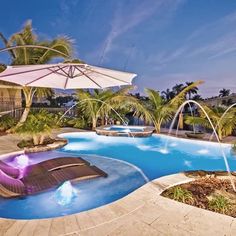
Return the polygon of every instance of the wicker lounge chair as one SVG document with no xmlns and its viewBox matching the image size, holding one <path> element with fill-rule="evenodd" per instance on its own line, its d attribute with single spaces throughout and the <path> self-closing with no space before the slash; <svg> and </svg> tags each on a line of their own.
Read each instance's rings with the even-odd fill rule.
<svg viewBox="0 0 236 236">
<path fill-rule="evenodd" d="M 46 172 L 50 170 L 62 168 L 70 166 L 81 165 L 89 165 L 89 163 L 83 159 L 79 157 L 58 157 L 60 158 L 56 158 L 48 160 L 32 165 L 28 166 L 25 172 L 25 174 L 30 175 L 32 175 L 43 172 L 44 171 Z M 20 170 L 2 161 L 0 161 L 0 170 L 1 170 L 6 174 L 14 178 L 18 178 L 20 175 Z"/>
<path fill-rule="evenodd" d="M 20 174 L 20 173 L 19 169 L 13 167 L 0 160 L 0 170 L 7 174 L 8 175 L 14 178 L 18 178 Z"/>
<path fill-rule="evenodd" d="M 10 198 L 8 197 L 13 197 L 22 196 L 26 194 L 26 189 L 24 183 L 20 180 L 13 178 L 10 176 L 9 176 L 2 171 L 0 169 L 0 196 Z"/>
</svg>

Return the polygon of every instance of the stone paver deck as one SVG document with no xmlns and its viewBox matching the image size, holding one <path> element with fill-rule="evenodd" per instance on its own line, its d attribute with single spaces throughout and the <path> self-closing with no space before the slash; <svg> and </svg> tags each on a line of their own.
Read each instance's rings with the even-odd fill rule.
<svg viewBox="0 0 236 236">
<path fill-rule="evenodd" d="M 20 135 L 14 134 L 7 134 L 9 135 L 0 136 L 0 155 L 5 154 L 12 152 L 20 151 L 21 149 L 17 147 L 17 142 L 18 144 L 21 139 L 22 141 L 22 138 L 18 136 Z M 53 130 L 52 137 L 56 137 L 59 133 L 72 132 L 81 132 L 85 130 L 83 130 L 72 128 L 61 128 L 59 129 Z"/>
<path fill-rule="evenodd" d="M 191 179 L 180 173 L 160 178 L 148 183 L 125 197 L 112 203 L 98 208 L 72 215 L 57 218 L 34 220 L 18 220 L 4 219 L 0 218 L 0 235 L 3 236 L 48 236 L 61 235 L 66 236 L 89 235 L 93 236 L 114 235 L 136 235 L 134 236 L 143 235 L 205 235 L 236 235 L 236 219 L 180 203 L 160 196 L 160 193 L 166 188 L 176 184 L 191 181 Z"/>
</svg>

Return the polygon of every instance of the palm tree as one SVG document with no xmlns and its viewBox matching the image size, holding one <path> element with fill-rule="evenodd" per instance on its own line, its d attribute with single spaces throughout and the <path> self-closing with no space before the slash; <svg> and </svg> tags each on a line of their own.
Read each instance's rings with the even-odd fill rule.
<svg viewBox="0 0 236 236">
<path fill-rule="evenodd" d="M 226 89 L 224 88 L 220 90 L 219 93 L 219 97 L 223 97 L 231 95 L 230 94 L 230 89 Z"/>
<path fill-rule="evenodd" d="M 0 64 L 0 73 L 4 71 L 6 68 L 7 67 L 3 64 Z"/>
<path fill-rule="evenodd" d="M 175 95 L 175 93 L 171 90 L 168 88 L 169 89 L 165 89 L 167 90 L 165 91 L 160 92 L 162 93 L 163 96 L 164 94 L 165 99 L 168 101 L 174 97 Z"/>
<path fill-rule="evenodd" d="M 199 101 L 203 101 L 204 99 L 200 96 L 202 95 L 197 94 L 193 96 L 192 99 L 192 100 Z"/>
<path fill-rule="evenodd" d="M 11 65 L 17 65 L 40 64 L 45 64 L 53 59 L 61 57 L 65 58 L 64 54 L 68 56 L 69 57 L 72 52 L 72 41 L 67 37 L 57 37 L 56 39 L 49 41 L 38 41 L 37 36 L 33 31 L 31 21 L 27 21 L 22 30 L 12 35 L 8 40 L 0 33 L 0 38 L 1 38 L 6 47 L 27 45 L 44 46 L 49 49 L 35 48 L 21 48 L 13 49 L 9 51 L 12 61 Z M 25 103 L 26 103 L 24 111 L 19 122 L 17 126 L 21 124 L 26 120 L 29 113 L 32 102 L 34 96 L 40 95 L 49 95 L 53 91 L 50 89 L 45 89 L 29 87 L 24 87 L 23 92 L 25 99 Z M 50 49 L 55 49 L 63 54 L 62 54 L 58 53 L 54 51 L 50 51 Z"/>
<path fill-rule="evenodd" d="M 191 95 L 197 95 L 198 91 L 198 87 L 194 87 L 187 92 L 188 97 L 189 101 L 191 99 Z M 186 82 L 186 86 L 189 86 L 193 84 L 193 82 Z"/>
<path fill-rule="evenodd" d="M 204 110 L 206 111 L 212 122 L 215 128 L 219 138 L 221 140 L 225 137 L 231 134 L 233 130 L 236 126 L 236 122 L 235 117 L 236 113 L 236 109 L 231 109 L 221 120 L 221 116 L 222 116 L 224 112 L 224 108 L 211 108 L 205 105 L 203 105 Z M 190 116 L 186 117 L 185 123 L 191 125 L 201 125 L 207 128 L 212 129 L 212 128 L 207 118 L 204 113 L 200 110 L 199 112 L 199 116 L 198 117 L 194 117 Z"/>
<path fill-rule="evenodd" d="M 177 95 L 185 88 L 184 84 L 175 84 L 177 85 L 173 86 L 172 91 L 173 89 L 174 94 Z"/>
<path fill-rule="evenodd" d="M 144 105 L 155 127 L 157 133 L 160 133 L 162 124 L 167 122 L 171 120 L 176 111 L 180 105 L 184 102 L 187 92 L 193 88 L 203 83 L 203 81 L 197 81 L 186 87 L 173 98 L 169 101 L 166 101 L 161 97 L 159 92 L 151 89 L 145 89 L 146 94 L 148 95 L 149 101 L 145 104 Z"/>
<path fill-rule="evenodd" d="M 134 87 L 130 86 L 121 89 L 115 92 L 110 89 L 102 91 L 100 90 L 95 90 L 92 92 L 81 90 L 77 90 L 77 96 L 79 100 L 78 107 L 82 113 L 87 119 L 91 121 L 93 131 L 97 126 L 97 122 L 99 118 L 103 119 L 107 116 L 109 116 L 112 112 L 123 109 L 127 109 L 134 112 L 134 115 L 138 115 L 142 116 L 142 114 L 146 114 L 145 109 L 137 98 L 128 94 L 128 92 Z"/>
</svg>

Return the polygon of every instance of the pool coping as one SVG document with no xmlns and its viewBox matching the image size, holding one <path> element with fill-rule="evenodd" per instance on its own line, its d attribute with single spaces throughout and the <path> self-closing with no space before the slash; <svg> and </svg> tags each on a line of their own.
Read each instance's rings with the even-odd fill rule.
<svg viewBox="0 0 236 236">
<path fill-rule="evenodd" d="M 189 182 L 195 179 L 188 177 L 182 173 L 177 173 L 156 179 L 146 184 L 124 197 L 109 204 L 83 212 L 65 216 L 45 219 L 19 220 L 0 218 L 0 235 L 21 235 L 25 236 L 30 235 L 42 235 L 46 236 L 53 235 L 85 235 L 96 232 L 99 235 L 115 234 L 118 229 L 121 234 L 126 233 L 125 229 L 128 225 L 130 230 L 137 230 L 137 227 L 133 226 L 133 222 L 139 222 L 147 231 L 151 236 L 154 231 L 154 235 L 168 232 L 170 224 L 178 225 L 180 217 L 183 221 L 188 215 L 188 223 L 181 226 L 178 232 L 191 232 L 192 228 L 191 224 L 196 224 L 196 216 L 199 216 L 198 220 L 200 220 L 199 225 L 201 226 L 203 222 L 211 224 L 213 220 L 221 221 L 221 224 L 214 225 L 215 235 L 221 235 L 222 231 L 226 235 L 231 235 L 231 233 L 236 233 L 236 219 L 232 217 L 223 215 L 198 208 L 171 200 L 160 195 L 164 190 L 172 186 Z M 193 232 L 200 232 L 198 228 L 194 228 Z M 143 235 L 141 229 L 138 229 L 139 235 Z M 228 227 L 222 227 L 223 222 Z M 193 213 L 192 222 L 190 219 Z M 177 217 L 175 222 L 174 214 Z"/>
<path fill-rule="evenodd" d="M 153 134 L 153 136 L 158 136 L 166 138 L 174 139 L 178 139 L 184 142 L 193 142 L 201 144 L 202 143 L 206 144 L 207 143 L 211 145 L 220 145 L 226 147 L 231 147 L 232 145 L 232 143 L 225 143 L 221 142 L 219 143 L 216 141 L 208 140 L 200 139 L 202 140 L 198 139 L 194 139 L 182 137 L 175 136 L 166 134 L 161 134 L 163 133 L 158 134 L 154 133 L 156 134 Z"/>
</svg>

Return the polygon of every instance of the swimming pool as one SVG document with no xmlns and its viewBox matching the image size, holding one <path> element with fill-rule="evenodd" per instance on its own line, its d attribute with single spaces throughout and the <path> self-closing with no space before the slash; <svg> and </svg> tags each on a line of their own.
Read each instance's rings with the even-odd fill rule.
<svg viewBox="0 0 236 236">
<path fill-rule="evenodd" d="M 0 199 L 0 217 L 24 219 L 46 218 L 71 214 L 91 209 L 103 205 L 107 204 L 121 198 L 130 193 L 144 184 L 148 181 L 162 176 L 188 170 L 226 170 L 219 145 L 214 143 L 192 140 L 180 139 L 159 135 L 155 135 L 145 138 L 111 137 L 101 136 L 91 132 L 82 132 L 80 133 L 68 133 L 60 135 L 60 137 L 67 138 L 69 142 L 66 146 L 59 150 L 42 153 L 29 154 L 31 164 L 56 157 L 75 156 L 81 156 L 92 164 L 97 166 L 109 174 L 107 179 L 100 178 L 79 183 L 73 186 L 78 190 L 78 195 L 69 206 L 62 206 L 58 205 L 55 199 L 55 189 L 39 194 L 19 199 Z M 225 153 L 228 159 L 231 170 L 236 170 L 236 156 L 232 155 L 230 149 L 230 145 L 222 145 Z M 163 152 L 163 148 L 168 140 L 168 152 Z M 7 161 L 11 161 L 11 157 Z"/>
</svg>

